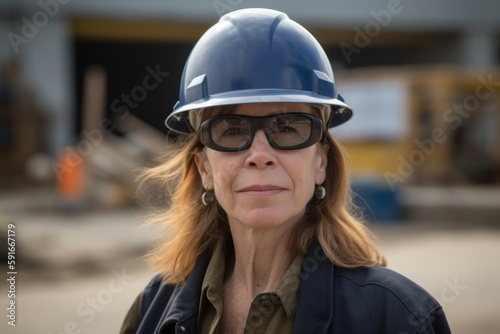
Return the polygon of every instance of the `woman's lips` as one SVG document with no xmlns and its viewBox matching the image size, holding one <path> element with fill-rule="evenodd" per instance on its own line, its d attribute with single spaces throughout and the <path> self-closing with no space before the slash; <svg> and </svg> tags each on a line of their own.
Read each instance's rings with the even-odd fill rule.
<svg viewBox="0 0 500 334">
<path fill-rule="evenodd" d="M 246 187 L 239 191 L 240 192 L 250 196 L 260 197 L 271 196 L 279 193 L 285 190 L 285 188 L 279 186 L 271 185 L 256 185 L 254 186 Z"/>
</svg>

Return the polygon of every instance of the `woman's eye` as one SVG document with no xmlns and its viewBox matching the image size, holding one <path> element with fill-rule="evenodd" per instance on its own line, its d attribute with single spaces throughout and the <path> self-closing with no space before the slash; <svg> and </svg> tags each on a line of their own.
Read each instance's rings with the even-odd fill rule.
<svg viewBox="0 0 500 334">
<path fill-rule="evenodd" d="M 242 129 L 238 127 L 232 127 L 228 129 L 224 132 L 224 135 L 232 136 L 241 134 L 242 133 Z"/>
<path fill-rule="evenodd" d="M 283 133 L 287 133 L 294 132 L 296 131 L 295 127 L 292 126 L 282 125 L 278 127 L 279 132 Z"/>
<path fill-rule="evenodd" d="M 222 135 L 225 136 L 234 136 L 245 135 L 249 134 L 249 128 L 244 126 L 231 126 L 233 127 L 229 127 L 224 131 Z"/>
<path fill-rule="evenodd" d="M 284 119 L 282 119 L 277 121 L 274 125 L 275 129 L 276 132 L 285 133 L 296 132 L 297 122 L 294 122 L 294 120 Z"/>
</svg>

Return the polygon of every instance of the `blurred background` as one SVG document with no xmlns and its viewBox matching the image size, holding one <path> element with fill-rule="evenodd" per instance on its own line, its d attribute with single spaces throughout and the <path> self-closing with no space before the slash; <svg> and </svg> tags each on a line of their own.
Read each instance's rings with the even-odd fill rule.
<svg viewBox="0 0 500 334">
<path fill-rule="evenodd" d="M 349 152 L 355 203 L 359 206 L 389 261 L 389 267 L 401 272 L 429 290 L 443 304 L 454 333 L 500 333 L 500 290 L 497 283 L 500 272 L 500 23 L 500 1 L 438 0 L 289 1 L 217 0 L 211 1 L 55 0 L 0 0 L 0 245 L 5 277 L 8 271 L 6 237 L 9 223 L 16 226 L 16 327 L 9 326 L 3 314 L 0 329 L 1 333 L 117 333 L 128 306 L 152 276 L 142 257 L 152 244 L 155 232 L 149 227 L 141 227 L 148 213 L 148 205 L 159 202 L 159 193 L 151 188 L 138 192 L 136 179 L 139 169 L 158 163 L 157 157 L 168 152 L 172 138 L 167 133 L 163 122 L 177 100 L 181 71 L 192 47 L 205 30 L 227 12 L 248 7 L 265 7 L 281 10 L 311 31 L 323 46 L 332 63 L 339 92 L 356 111 L 353 120 L 333 131 Z M 8 288 L 1 278 L 0 307 L 6 314 Z"/>
</svg>

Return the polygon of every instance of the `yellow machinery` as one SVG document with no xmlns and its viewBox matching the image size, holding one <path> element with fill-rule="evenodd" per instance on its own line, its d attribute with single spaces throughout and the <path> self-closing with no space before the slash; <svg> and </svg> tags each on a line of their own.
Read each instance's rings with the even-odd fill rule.
<svg viewBox="0 0 500 334">
<path fill-rule="evenodd" d="M 333 130 L 349 151 L 354 177 L 375 177 L 383 180 L 393 189 L 403 184 L 420 183 L 442 184 L 475 183 L 490 184 L 500 182 L 500 70 L 480 70 L 474 71 L 443 67 L 391 67 L 385 68 L 350 70 L 336 74 L 336 80 L 340 91 L 355 111 L 355 116 L 350 122 L 349 128 Z"/>
</svg>

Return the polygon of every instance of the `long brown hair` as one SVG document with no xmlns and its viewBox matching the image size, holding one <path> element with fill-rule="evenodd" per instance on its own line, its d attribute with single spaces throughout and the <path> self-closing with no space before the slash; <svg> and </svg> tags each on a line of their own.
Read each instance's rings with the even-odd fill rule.
<svg viewBox="0 0 500 334">
<path fill-rule="evenodd" d="M 150 217 L 149 222 L 158 224 L 159 230 L 157 244 L 148 255 L 149 261 L 153 268 L 162 275 L 166 283 L 179 283 L 186 279 L 194 267 L 196 261 L 201 254 L 215 246 L 218 241 L 231 239 L 225 211 L 216 203 L 206 206 L 201 203 L 201 196 L 204 191 L 194 158 L 195 153 L 202 149 L 199 132 L 184 136 L 173 145 L 168 155 L 163 158 L 165 162 L 145 171 L 142 176 L 143 182 L 150 182 L 161 186 L 169 203 L 167 208 L 162 208 Z M 326 146 L 328 163 L 324 185 L 326 189 L 326 197 L 320 200 L 313 197 L 308 204 L 305 216 L 294 228 L 289 239 L 289 244 L 293 252 L 305 253 L 312 240 L 316 238 L 330 261 L 341 267 L 353 267 L 386 265 L 386 260 L 378 251 L 372 240 L 372 234 L 359 219 L 355 218 L 351 197 L 348 171 L 344 151 L 340 145 L 329 132 L 325 130 L 325 137 L 321 144 Z M 224 107 L 220 107 L 209 111 L 211 115 L 223 112 Z"/>
</svg>

